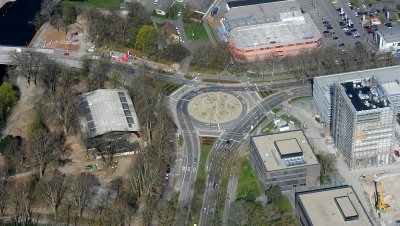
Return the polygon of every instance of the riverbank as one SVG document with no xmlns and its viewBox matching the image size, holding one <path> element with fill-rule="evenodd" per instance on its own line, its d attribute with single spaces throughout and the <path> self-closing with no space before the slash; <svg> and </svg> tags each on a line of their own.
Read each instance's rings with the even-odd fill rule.
<svg viewBox="0 0 400 226">
<path fill-rule="evenodd" d="M 8 2 L 14 2 L 17 0 L 0 0 L 0 8 L 1 8 Z"/>
</svg>

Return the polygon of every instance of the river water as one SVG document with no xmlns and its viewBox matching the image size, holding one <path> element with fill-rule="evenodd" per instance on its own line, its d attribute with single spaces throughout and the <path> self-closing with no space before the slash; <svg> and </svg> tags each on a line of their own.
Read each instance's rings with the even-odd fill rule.
<svg viewBox="0 0 400 226">
<path fill-rule="evenodd" d="M 15 2 L 9 2 L 4 5 L 0 10 L 0 45 L 27 46 L 35 34 L 35 27 L 31 22 L 34 18 L 36 13 L 40 11 L 40 7 L 42 0 L 18 0 Z M 0 65 L 0 77 L 4 76 L 6 65 Z"/>
</svg>

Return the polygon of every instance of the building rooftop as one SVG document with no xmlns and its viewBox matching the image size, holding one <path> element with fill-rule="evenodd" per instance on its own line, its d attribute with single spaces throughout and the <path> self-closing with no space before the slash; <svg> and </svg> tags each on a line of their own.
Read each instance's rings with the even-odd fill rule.
<svg viewBox="0 0 400 226">
<path fill-rule="evenodd" d="M 131 99 L 127 91 L 118 89 L 100 89 L 80 95 L 81 102 L 85 110 L 86 118 L 86 129 L 88 130 L 91 137 L 102 135 L 109 132 L 123 132 L 128 131 L 132 132 L 139 131 L 140 127 L 136 113 Z"/>
<path fill-rule="evenodd" d="M 383 108 L 388 106 L 387 99 L 383 95 L 382 91 L 379 88 L 376 79 L 372 78 L 365 79 L 359 80 L 349 82 L 341 83 L 345 90 L 346 94 L 351 101 L 356 111 L 361 111 L 379 108 Z"/>
<path fill-rule="evenodd" d="M 381 85 L 387 95 L 395 95 L 400 94 L 400 80 L 399 78 L 392 82 L 389 82 L 381 83 Z"/>
<path fill-rule="evenodd" d="M 298 130 L 294 131 L 291 131 L 259 136 L 255 136 L 251 138 L 254 146 L 256 150 L 259 154 L 267 170 L 267 171 L 271 171 L 283 169 L 291 167 L 295 167 L 307 165 L 311 165 L 318 164 L 318 161 L 309 144 L 302 130 Z"/>
<path fill-rule="evenodd" d="M 288 13 L 292 13 L 296 11 L 301 12 L 300 6 L 297 1 L 291 0 L 289 1 L 279 1 L 253 5 L 249 5 L 242 7 L 233 8 L 226 12 L 224 16 L 225 18 L 224 23 L 228 31 L 238 27 L 253 25 L 268 23 L 273 22 L 279 22 L 281 18 L 280 19 L 280 14 L 284 12 Z"/>
<path fill-rule="evenodd" d="M 231 8 L 245 6 L 260 4 L 269 3 L 284 1 L 286 0 L 238 0 L 236 1 L 230 1 L 226 3 L 230 9 Z"/>
<path fill-rule="evenodd" d="M 158 0 L 157 4 L 155 5 L 155 9 L 158 10 L 162 10 L 162 11 L 166 12 L 169 7 L 171 6 L 174 1 L 175 0 Z"/>
<path fill-rule="evenodd" d="M 350 81 L 359 80 L 367 78 L 375 77 L 376 80 L 381 83 L 392 82 L 396 80 L 399 76 L 400 72 L 400 66 L 391 66 L 393 67 L 388 67 L 372 69 L 358 71 L 343 73 L 324 76 L 316 77 L 312 80 L 319 85 L 324 92 L 326 99 L 330 101 L 330 91 L 329 86 L 333 85 L 336 82 L 341 82 L 341 83 Z"/>
<path fill-rule="evenodd" d="M 347 185 L 301 192 L 296 192 L 296 203 L 300 203 L 300 205 L 306 214 L 312 225 L 339 226 L 337 225 L 350 226 L 362 226 L 373 225 L 352 187 Z"/>
<path fill-rule="evenodd" d="M 400 40 L 400 27 L 393 27 L 391 28 L 383 28 L 378 30 L 377 32 L 379 32 L 383 37 L 387 43 L 395 42 L 399 42 Z"/>
<path fill-rule="evenodd" d="M 240 27 L 235 28 L 230 31 L 229 36 L 236 48 L 249 48 L 261 46 L 276 46 L 289 44 L 302 43 L 306 41 L 314 41 L 321 38 L 321 34 L 308 14 L 302 14 L 299 12 L 293 12 L 292 17 L 286 13 L 280 13 L 281 21 Z"/>
</svg>

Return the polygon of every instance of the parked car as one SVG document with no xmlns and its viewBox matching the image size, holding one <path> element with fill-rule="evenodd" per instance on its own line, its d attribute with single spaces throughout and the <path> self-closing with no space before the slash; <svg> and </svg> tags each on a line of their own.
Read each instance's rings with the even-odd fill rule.
<svg viewBox="0 0 400 226">
<path fill-rule="evenodd" d="M 399 157 L 400 155 L 399 151 L 397 150 L 395 150 L 394 153 L 396 157 Z"/>
<path fill-rule="evenodd" d="M 344 33 L 348 36 L 351 36 L 352 34 L 352 32 L 351 31 L 347 31 Z"/>
<path fill-rule="evenodd" d="M 391 25 L 393 24 L 389 22 L 385 24 L 386 27 L 390 28 L 394 27 Z"/>
<path fill-rule="evenodd" d="M 337 40 L 339 38 L 337 37 L 333 37 L 333 40 Z"/>
<path fill-rule="evenodd" d="M 348 6 L 351 7 L 352 7 L 352 5 L 349 1 Z"/>
<path fill-rule="evenodd" d="M 356 29 L 351 29 L 351 32 L 356 32 L 358 30 Z"/>
<path fill-rule="evenodd" d="M 353 37 L 355 38 L 359 38 L 360 36 L 360 34 L 356 31 L 357 32 L 353 32 Z"/>
<path fill-rule="evenodd" d="M 197 158 L 194 158 L 194 164 L 197 164 Z"/>
<path fill-rule="evenodd" d="M 344 43 L 340 43 L 339 45 L 340 47 L 344 47 L 346 45 Z"/>
</svg>

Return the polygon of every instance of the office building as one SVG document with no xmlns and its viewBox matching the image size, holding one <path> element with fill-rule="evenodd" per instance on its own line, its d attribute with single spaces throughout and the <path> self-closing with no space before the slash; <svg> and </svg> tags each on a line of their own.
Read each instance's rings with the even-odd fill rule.
<svg viewBox="0 0 400 226">
<path fill-rule="evenodd" d="M 267 190 L 272 186 L 279 185 L 283 191 L 290 190 L 294 187 L 306 187 L 319 185 L 320 165 L 303 131 L 298 130 L 294 131 L 283 132 L 267 135 L 255 136 L 251 138 L 252 149 L 251 156 L 252 163 L 260 181 L 264 189 Z"/>
<path fill-rule="evenodd" d="M 343 155 L 345 161 L 350 168 L 360 168 L 368 166 L 378 166 L 390 164 L 392 159 L 391 151 L 393 147 L 395 135 L 394 128 L 394 111 L 389 105 L 389 101 L 383 94 L 383 92 L 377 80 L 373 77 L 364 79 L 340 83 L 335 82 L 332 99 L 332 124 L 331 131 L 335 146 L 338 152 Z"/>
<path fill-rule="evenodd" d="M 366 212 L 353 188 L 347 185 L 343 186 L 324 188 L 299 192 L 295 192 L 295 208 L 301 224 L 303 226 L 321 226 L 319 225 L 328 226 L 373 226 L 372 222 Z"/>
</svg>

